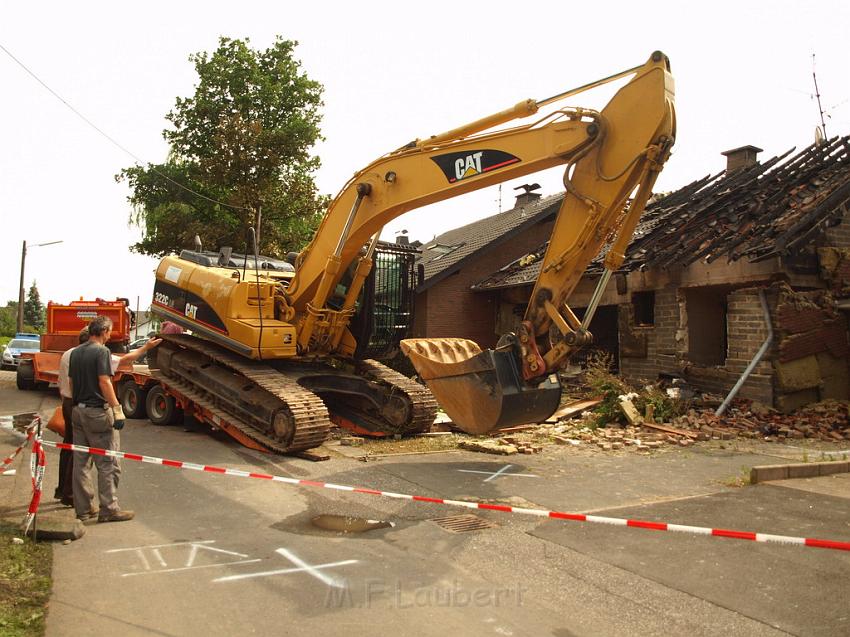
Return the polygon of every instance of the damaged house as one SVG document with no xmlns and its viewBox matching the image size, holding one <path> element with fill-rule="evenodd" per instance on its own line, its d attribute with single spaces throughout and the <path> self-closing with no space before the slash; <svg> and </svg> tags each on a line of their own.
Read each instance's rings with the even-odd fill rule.
<svg viewBox="0 0 850 637">
<path fill-rule="evenodd" d="M 417 336 L 440 337 L 461 337 L 473 340 L 484 348 L 493 347 L 501 333 L 493 320 L 498 314 L 500 295 L 473 293 L 471 288 L 507 263 L 515 260 L 537 249 L 550 236 L 563 196 L 559 195 L 543 198 L 536 192 L 537 184 L 519 187 L 523 192 L 517 196 L 512 209 L 447 232 L 420 247 L 422 254 L 417 263 L 424 268 L 424 279 L 417 289 L 413 333 Z"/>
<path fill-rule="evenodd" d="M 850 398 L 847 311 L 850 305 L 850 137 L 843 137 L 758 163 L 759 149 L 750 145 L 726 152 L 727 170 L 696 181 L 649 204 L 636 231 L 621 268 L 612 278 L 590 327 L 597 346 L 612 353 L 624 378 L 632 383 L 666 376 L 680 377 L 699 390 L 726 394 L 746 375 L 738 394 L 788 412 L 817 400 Z M 525 203 L 526 214 L 535 215 L 536 223 L 514 223 L 504 236 L 486 234 L 500 217 L 516 219 L 519 208 L 443 234 L 422 248 L 425 273 L 417 314 L 425 309 L 416 334 L 431 336 L 464 336 L 491 347 L 500 333 L 513 330 L 524 313 L 562 194 Z M 602 254 L 590 266 L 568 302 L 578 315 L 587 304 L 602 270 Z M 432 265 L 475 240 L 475 246 L 440 266 Z M 536 238 L 541 240 L 535 247 L 521 251 Z"/>
</svg>

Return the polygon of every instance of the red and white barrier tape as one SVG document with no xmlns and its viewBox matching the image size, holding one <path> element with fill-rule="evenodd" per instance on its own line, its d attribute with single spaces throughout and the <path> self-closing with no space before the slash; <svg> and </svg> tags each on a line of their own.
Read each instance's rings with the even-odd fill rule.
<svg viewBox="0 0 850 637">
<path fill-rule="evenodd" d="M 33 489 L 33 494 L 23 525 L 25 535 L 27 533 L 35 518 L 41 498 L 42 492 L 42 486 L 46 464 L 46 456 L 42 444 L 41 418 L 37 416 L 30 428 L 35 435 L 34 436 L 30 464 Z"/>
<path fill-rule="evenodd" d="M 269 480 L 299 486 L 314 487 L 400 499 L 468 508 L 536 516 L 557 519 L 614 525 L 653 530 L 680 532 L 761 542 L 789 544 L 820 548 L 850 551 L 850 542 L 788 536 L 760 533 L 618 518 L 498 505 L 479 502 L 447 499 L 397 493 L 372 489 L 265 474 L 166 459 L 125 452 L 108 450 L 48 441 L 42 442 L 46 446 L 172 467 L 233 476 Z"/>
<path fill-rule="evenodd" d="M 33 437 L 35 429 L 35 423 L 26 430 L 26 439 L 6 458 L 2 462 L 2 466 L 0 466 L 0 474 L 14 461 L 17 456 Z"/>
</svg>

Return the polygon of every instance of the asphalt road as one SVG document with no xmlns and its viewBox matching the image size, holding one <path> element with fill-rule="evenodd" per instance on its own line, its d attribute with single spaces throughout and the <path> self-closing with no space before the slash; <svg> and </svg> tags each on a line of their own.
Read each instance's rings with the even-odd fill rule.
<svg viewBox="0 0 850 637">
<path fill-rule="evenodd" d="M 121 505 L 138 512 L 135 521 L 91 526 L 81 540 L 54 548 L 54 586 L 47 622 L 47 636 L 108 635 L 444 635 L 850 635 L 850 553 L 476 511 L 491 528 L 455 533 L 443 529 L 434 518 L 472 513 L 464 509 L 164 467 L 125 461 L 120 493 Z M 396 457 L 365 463 L 334 453 L 331 461 L 315 463 L 252 452 L 219 436 L 130 420 L 122 435 L 123 450 L 147 455 L 293 477 L 436 497 L 480 500 L 569 511 L 788 535 L 850 540 L 850 474 L 742 487 L 730 486 L 745 467 L 778 462 L 771 447 L 749 451 L 682 449 L 646 457 L 623 453 L 589 455 L 558 447 L 539 455 L 504 458 L 466 452 Z M 0 378 L 0 414 L 55 406 L 51 393 L 19 392 Z M 389 527 L 348 534 L 317 528 L 311 520 L 325 514 L 391 522 Z M 58 453 L 48 449 L 47 497 L 55 485 Z M 48 498 L 46 509 L 58 506 Z"/>
</svg>

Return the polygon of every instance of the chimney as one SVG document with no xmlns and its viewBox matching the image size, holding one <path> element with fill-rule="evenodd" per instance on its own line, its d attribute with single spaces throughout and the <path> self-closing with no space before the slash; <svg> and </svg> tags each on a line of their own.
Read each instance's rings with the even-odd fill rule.
<svg viewBox="0 0 850 637">
<path fill-rule="evenodd" d="M 396 245 L 409 245 L 409 237 L 407 236 L 408 230 L 401 230 L 399 234 L 396 237 Z"/>
<path fill-rule="evenodd" d="M 750 145 L 740 147 L 720 153 L 727 157 L 727 164 L 726 173 L 730 174 L 737 171 L 757 164 L 757 154 L 763 151 L 763 149 Z"/>
<path fill-rule="evenodd" d="M 524 192 L 517 195 L 514 208 L 518 208 L 535 201 L 541 198 L 541 193 L 531 192 L 538 189 L 541 187 L 537 182 L 533 184 L 524 184 L 513 189 L 516 190 L 524 190 Z"/>
</svg>

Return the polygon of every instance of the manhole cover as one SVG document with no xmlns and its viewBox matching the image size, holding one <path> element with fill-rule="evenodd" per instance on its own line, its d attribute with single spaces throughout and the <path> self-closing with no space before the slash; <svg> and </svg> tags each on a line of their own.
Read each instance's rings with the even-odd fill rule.
<svg viewBox="0 0 850 637">
<path fill-rule="evenodd" d="M 497 525 L 474 515 L 468 514 L 457 515 L 442 517 L 433 519 L 440 527 L 451 532 L 456 533 L 495 528 Z"/>
</svg>

